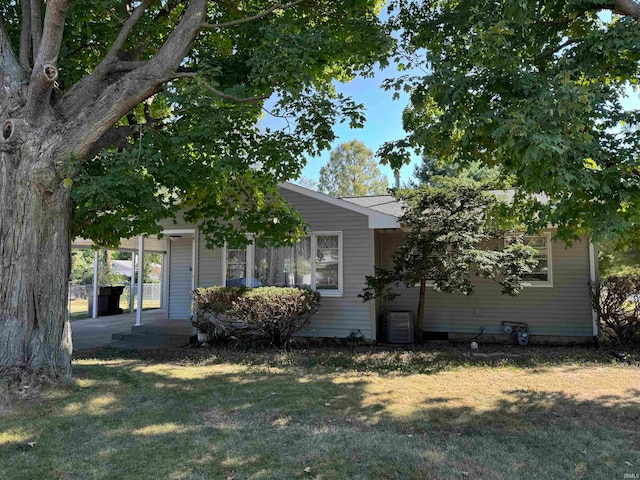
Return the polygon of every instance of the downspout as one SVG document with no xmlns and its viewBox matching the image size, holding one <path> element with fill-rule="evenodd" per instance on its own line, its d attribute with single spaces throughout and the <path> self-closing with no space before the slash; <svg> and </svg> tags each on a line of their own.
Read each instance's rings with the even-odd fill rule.
<svg viewBox="0 0 640 480">
<path fill-rule="evenodd" d="M 589 240 L 589 257 L 590 277 L 590 281 L 591 285 L 595 286 L 599 282 L 597 264 L 596 248 L 590 238 Z M 593 336 L 598 338 L 599 332 L 599 316 L 597 310 L 592 303 L 592 322 Z"/>
</svg>

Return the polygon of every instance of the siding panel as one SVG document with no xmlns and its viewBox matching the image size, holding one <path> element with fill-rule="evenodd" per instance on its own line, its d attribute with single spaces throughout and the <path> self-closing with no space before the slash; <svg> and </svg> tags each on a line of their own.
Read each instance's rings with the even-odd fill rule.
<svg viewBox="0 0 640 480">
<path fill-rule="evenodd" d="M 170 261 L 169 284 L 169 319 L 188 319 L 190 316 L 190 295 L 192 280 L 192 255 L 193 239 L 189 238 L 172 238 L 170 241 Z"/>
<path fill-rule="evenodd" d="M 375 332 L 372 326 L 372 306 L 358 298 L 365 285 L 365 276 L 373 274 L 371 243 L 372 232 L 368 227 L 368 217 L 288 190 L 280 190 L 283 197 L 293 204 L 308 224 L 311 231 L 342 231 L 343 253 L 343 297 L 322 297 L 318 314 L 312 317 L 310 325 L 299 334 L 304 336 L 345 338 L 353 331 L 359 331 L 367 339 L 375 339 Z M 206 249 L 204 237 L 199 237 L 198 273 L 197 286 L 223 285 L 222 258 L 222 249 L 218 248 L 212 250 Z M 181 228 L 180 224 L 172 228 Z"/>
<path fill-rule="evenodd" d="M 527 287 L 516 297 L 503 296 L 497 283 L 483 279 L 477 279 L 475 294 L 468 296 L 456 293 L 448 294 L 427 289 L 425 317 L 423 323 L 423 331 L 459 333 L 478 333 L 481 326 L 485 328 L 484 333 L 490 335 L 502 335 L 501 321 L 527 322 L 531 335 L 578 336 L 593 336 L 591 310 L 588 286 L 589 278 L 589 263 L 588 240 L 584 239 L 567 250 L 560 242 L 552 242 L 553 287 Z M 383 311 L 402 310 L 417 311 L 419 288 L 400 288 L 396 291 L 401 295 L 393 300 L 383 302 Z M 382 233 L 380 237 L 380 264 L 389 268 L 391 254 L 401 241 L 401 233 Z M 502 243 L 496 240 L 496 246 Z"/>
</svg>

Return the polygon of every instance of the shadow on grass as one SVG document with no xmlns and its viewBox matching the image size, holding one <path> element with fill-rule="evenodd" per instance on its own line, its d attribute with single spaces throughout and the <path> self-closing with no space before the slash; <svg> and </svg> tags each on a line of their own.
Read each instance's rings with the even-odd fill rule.
<svg viewBox="0 0 640 480">
<path fill-rule="evenodd" d="M 485 409 L 459 406 L 459 398 L 440 396 L 429 397 L 408 415 L 392 414 L 387 403 L 370 391 L 371 380 L 356 369 L 347 373 L 336 370 L 344 367 L 318 357 L 305 364 L 300 355 L 222 354 L 197 357 L 175 355 L 171 364 L 149 352 L 120 352 L 100 351 L 101 361 L 86 360 L 73 368 L 77 386 L 50 392 L 38 404 L 25 406 L 0 429 L 0 438 L 16 438 L 0 444 L 0 469 L 11 478 L 254 478 L 448 478 L 465 473 L 472 478 L 569 478 L 577 471 L 580 478 L 617 478 L 630 471 L 625 461 L 638 453 L 640 425 L 639 390 L 621 387 L 620 396 L 606 395 L 586 401 L 561 393 L 516 389 L 504 390 L 501 398 Z M 435 356 L 429 373 L 450 368 L 450 364 Z"/>
</svg>

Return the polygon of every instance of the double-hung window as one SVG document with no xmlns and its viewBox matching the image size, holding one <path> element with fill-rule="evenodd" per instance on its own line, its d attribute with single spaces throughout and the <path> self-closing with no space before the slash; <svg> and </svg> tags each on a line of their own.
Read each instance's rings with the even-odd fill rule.
<svg viewBox="0 0 640 480">
<path fill-rule="evenodd" d="M 547 232 L 540 235 L 522 237 L 522 242 L 526 245 L 533 247 L 536 251 L 535 258 L 537 262 L 531 273 L 523 276 L 523 280 L 526 286 L 539 287 L 553 287 L 551 248 L 551 234 Z M 507 245 L 513 241 L 513 237 L 507 237 L 506 240 Z"/>
<path fill-rule="evenodd" d="M 342 232 L 315 232 L 293 245 L 284 247 L 258 246 L 253 243 L 242 249 L 225 248 L 224 261 L 225 286 L 245 286 L 249 287 L 270 286 L 287 286 L 316 289 L 324 296 L 342 296 Z"/>
</svg>

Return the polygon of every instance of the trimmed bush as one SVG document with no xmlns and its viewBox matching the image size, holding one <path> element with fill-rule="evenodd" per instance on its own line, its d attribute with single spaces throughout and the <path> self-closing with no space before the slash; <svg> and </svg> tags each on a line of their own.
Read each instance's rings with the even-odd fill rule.
<svg viewBox="0 0 640 480">
<path fill-rule="evenodd" d="M 632 276 L 610 276 L 601 281 L 599 285 L 592 285 L 592 301 L 599 314 L 602 335 L 606 339 L 622 345 L 640 344 L 640 277 Z"/>
<path fill-rule="evenodd" d="M 309 322 L 311 316 L 317 312 L 321 295 L 314 291 L 305 289 L 280 287 L 263 287 L 251 289 L 243 288 L 210 287 L 199 289 L 193 292 L 193 324 L 201 331 L 210 333 L 219 338 L 232 337 L 241 342 L 262 342 L 280 347 L 286 344 L 292 336 Z"/>
</svg>

